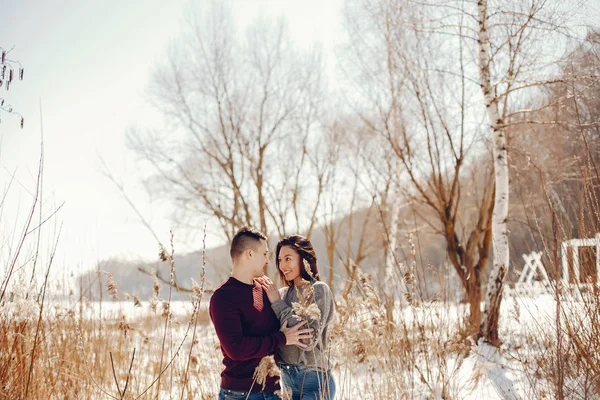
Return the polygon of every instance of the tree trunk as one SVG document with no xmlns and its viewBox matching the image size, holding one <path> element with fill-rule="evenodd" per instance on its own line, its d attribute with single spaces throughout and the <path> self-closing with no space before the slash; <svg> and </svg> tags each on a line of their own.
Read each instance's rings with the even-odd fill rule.
<svg viewBox="0 0 600 400">
<path fill-rule="evenodd" d="M 264 153 L 266 149 L 266 146 L 259 146 L 258 163 L 256 167 L 256 181 L 255 183 L 257 191 L 258 207 L 260 219 L 260 229 L 268 238 L 269 234 L 267 230 L 266 217 L 266 211 L 264 191 L 263 173 L 263 169 Z M 263 269 L 264 274 L 268 276 L 269 274 L 269 265 L 265 265 Z"/>
<path fill-rule="evenodd" d="M 326 252 L 329 265 L 329 271 L 328 284 L 333 294 L 334 292 L 334 282 L 335 244 L 335 229 L 334 222 L 327 222 L 324 226 L 323 231 L 324 229 Z"/>
<path fill-rule="evenodd" d="M 467 329 L 469 333 L 477 334 L 481 320 L 481 304 L 482 298 L 480 273 L 484 270 L 488 260 L 487 253 L 490 244 L 485 235 L 488 215 L 483 213 L 489 213 L 489 207 L 485 207 L 488 201 L 484 194 L 479 217 L 480 221 L 475 229 L 472 233 L 465 248 L 460 245 L 453 221 L 446 221 L 445 226 L 445 236 L 447 244 L 447 250 L 449 258 L 455 269 L 465 293 L 465 300 L 469 305 L 469 314 L 467 322 Z M 476 260 L 475 250 L 479 251 L 478 259 Z M 483 233 L 483 241 L 480 240 Z"/>
<path fill-rule="evenodd" d="M 398 194 L 394 191 L 393 196 L 393 203 L 391 209 L 391 217 L 389 229 L 387 229 L 388 237 L 386 249 L 386 263 L 384 283 L 385 306 L 387 319 L 388 321 L 393 323 L 394 319 L 393 318 L 394 302 L 395 302 L 393 290 L 394 274 L 393 274 L 396 263 L 395 251 L 397 244 L 398 225 L 400 210 L 400 203 Z M 388 203 L 388 210 L 389 208 L 389 201 Z"/>
<path fill-rule="evenodd" d="M 477 329 L 481 321 L 481 300 L 482 302 L 481 283 L 479 273 L 472 273 L 467 282 L 466 289 L 466 294 L 470 312 L 468 320 L 468 332 L 473 335 L 477 333 Z"/>
<path fill-rule="evenodd" d="M 500 129 L 494 129 L 493 134 L 495 183 L 496 189 L 494 204 L 494 211 L 492 219 L 493 267 L 489 277 L 486 295 L 486 303 L 479 335 L 492 345 L 499 345 L 498 327 L 500 307 L 505 279 L 508 273 L 509 261 L 508 233 L 507 226 L 509 191 L 507 148 L 506 133 Z"/>
<path fill-rule="evenodd" d="M 480 328 L 479 336 L 492 345 L 499 345 L 498 329 L 499 315 L 503 288 L 509 265 L 509 253 L 507 225 L 509 194 L 507 139 L 503 121 L 499 113 L 498 100 L 495 96 L 492 89 L 490 71 L 491 58 L 489 37 L 487 27 L 487 0 L 478 0 L 479 30 L 478 34 L 479 54 L 479 68 L 480 84 L 484 97 L 491 128 L 493 144 L 494 172 L 495 184 L 494 210 L 492 220 L 493 267 L 489 277 L 486 295 L 486 303 Z"/>
</svg>

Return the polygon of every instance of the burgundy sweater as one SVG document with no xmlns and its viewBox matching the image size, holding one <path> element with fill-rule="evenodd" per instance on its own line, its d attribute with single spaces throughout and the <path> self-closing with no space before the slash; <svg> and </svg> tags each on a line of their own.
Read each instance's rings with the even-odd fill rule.
<svg viewBox="0 0 600 400">
<path fill-rule="evenodd" d="M 253 374 L 261 359 L 266 356 L 272 355 L 287 342 L 285 336 L 281 331 L 278 319 L 273 312 L 266 294 L 259 285 L 248 285 L 230 276 L 213 294 L 210 301 L 209 313 L 219 339 L 223 356 L 224 370 L 221 374 L 221 388 L 238 391 L 262 391 L 262 385 L 254 383 Z M 267 377 L 265 392 L 273 392 L 280 389 L 278 381 L 280 377 Z"/>
</svg>

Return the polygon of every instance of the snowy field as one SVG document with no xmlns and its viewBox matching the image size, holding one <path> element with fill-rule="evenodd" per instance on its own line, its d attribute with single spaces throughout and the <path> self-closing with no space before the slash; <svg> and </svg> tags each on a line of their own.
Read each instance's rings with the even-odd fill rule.
<svg viewBox="0 0 600 400">
<path fill-rule="evenodd" d="M 411 306 L 396 302 L 393 323 L 386 323 L 385 311 L 377 296 L 362 297 L 355 292 L 346 300 L 338 297 L 336 320 L 330 328 L 332 369 L 337 385 L 337 399 L 556 399 L 557 371 L 564 372 L 560 381 L 565 399 L 599 399 L 597 375 L 587 367 L 598 363 L 598 291 L 588 287 L 561 297 L 560 307 L 552 295 L 539 290 L 526 294 L 505 290 L 500 319 L 500 336 L 502 343 L 499 349 L 475 344 L 461 329 L 468 311 L 466 304 L 438 301 L 424 302 Z M 197 310 L 197 322 L 193 324 L 194 304 L 190 301 L 140 301 L 132 297 L 126 301 L 80 302 L 74 296 L 60 301 L 48 301 L 44 307 L 43 328 L 37 340 L 38 358 L 49 366 L 38 379 L 56 382 L 48 398 L 122 398 L 119 394 L 127 385 L 127 398 L 192 399 L 215 399 L 219 387 L 222 357 L 207 309 L 209 298 L 205 295 Z M 39 307 L 23 293 L 15 293 L 0 310 L 6 338 L 23 341 L 23 347 L 0 341 L 2 349 L 23 348 L 26 356 L 35 338 Z M 588 354 L 579 354 L 590 343 Z"/>
<path fill-rule="evenodd" d="M 438 302 L 423 304 L 419 307 L 403 307 L 398 303 L 395 312 L 396 332 L 388 337 L 378 333 L 378 314 L 364 304 L 355 305 L 351 315 L 338 315 L 337 325 L 331 329 L 333 370 L 337 383 L 337 399 L 382 399 L 403 398 L 426 399 L 450 398 L 455 399 L 512 399 L 555 398 L 552 386 L 542 371 L 536 371 L 536 365 L 545 353 L 551 352 L 556 342 L 556 302 L 550 294 L 518 295 L 507 291 L 503 302 L 500 334 L 503 344 L 497 349 L 455 339 L 456 327 L 466 314 L 466 305 Z M 88 375 L 98 384 L 92 385 L 93 398 L 106 398 L 116 393 L 114 381 L 128 382 L 131 393 L 142 394 L 160 376 L 159 398 L 216 398 L 221 367 L 221 353 L 207 312 L 208 298 L 199 307 L 197 324 L 190 324 L 194 305 L 190 302 L 170 302 L 171 319 L 167 321 L 162 303 L 123 301 L 106 301 L 99 303 L 71 304 L 67 301 L 55 302 L 46 309 L 48 319 L 80 321 L 74 333 L 78 335 L 79 350 L 88 360 Z M 580 298 L 563 299 L 561 310 L 572 319 L 584 309 L 585 302 Z M 573 388 L 569 398 L 578 398 L 578 389 L 590 386 L 576 380 L 565 385 Z M 101 333 L 105 339 L 102 346 L 98 346 L 96 336 Z M 109 357 L 114 355 L 114 379 Z M 135 348 L 135 359 L 130 362 Z"/>
</svg>

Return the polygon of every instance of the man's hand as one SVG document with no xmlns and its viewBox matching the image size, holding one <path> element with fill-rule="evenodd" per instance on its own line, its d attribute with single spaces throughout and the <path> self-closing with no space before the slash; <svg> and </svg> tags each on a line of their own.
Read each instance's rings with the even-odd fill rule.
<svg viewBox="0 0 600 400">
<path fill-rule="evenodd" d="M 259 278 L 255 278 L 255 281 L 258 282 L 266 293 L 269 300 L 271 304 L 276 301 L 282 299 L 277 288 L 270 278 L 265 275 Z"/>
<path fill-rule="evenodd" d="M 312 336 L 311 333 L 314 329 L 300 329 L 301 326 L 305 325 L 308 321 L 303 321 L 299 323 L 293 327 L 289 328 L 287 327 L 288 321 L 287 319 L 281 326 L 280 330 L 285 334 L 286 340 L 286 345 L 295 345 L 301 348 L 304 348 L 308 347 L 299 340 L 304 339 L 311 339 Z"/>
</svg>

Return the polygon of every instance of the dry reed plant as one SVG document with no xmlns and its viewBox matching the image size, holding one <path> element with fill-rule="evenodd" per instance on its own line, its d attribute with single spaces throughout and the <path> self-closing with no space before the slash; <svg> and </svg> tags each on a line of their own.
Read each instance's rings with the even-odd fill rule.
<svg viewBox="0 0 600 400">
<path fill-rule="evenodd" d="M 437 301 L 422 301 L 423 295 L 417 290 L 404 298 L 412 302 L 411 306 L 402 306 L 400 301 L 395 302 L 394 321 L 388 321 L 385 306 L 367 276 L 359 269 L 356 282 L 347 282 L 351 287 L 346 297 L 337 301 L 337 319 L 331 333 L 333 350 L 331 357 L 334 363 L 338 381 L 338 392 L 343 398 L 350 395 L 344 388 L 350 386 L 358 386 L 358 390 L 364 398 L 390 399 L 407 398 L 461 398 L 472 389 L 453 382 L 469 347 L 460 337 L 462 316 L 453 315 L 452 307 Z"/>
<path fill-rule="evenodd" d="M 255 369 L 253 377 L 254 381 L 252 385 L 257 384 L 262 386 L 263 391 L 266 385 L 266 381 L 267 377 L 281 377 L 281 371 L 277 366 L 275 360 L 273 356 L 267 356 L 262 358 L 259 364 Z"/>
<path fill-rule="evenodd" d="M 52 302 L 43 310 L 43 296 L 33 296 L 39 289 L 26 285 L 24 274 L 14 275 L 0 304 L 0 399 L 50 398 L 55 399 L 72 399 L 77 398 L 152 399 L 161 398 L 212 399 L 218 390 L 220 361 L 217 343 L 210 326 L 207 307 L 202 303 L 205 265 L 203 261 L 200 285 L 194 283 L 195 290 L 187 311 L 181 312 L 181 304 L 159 298 L 159 288 L 155 283 L 153 298 L 146 302 L 140 301 L 136 296 L 118 293 L 118 284 L 109 273 L 101 272 L 88 288 L 81 287 L 79 298 L 74 298 L 72 288 L 68 300 Z M 102 284 L 101 276 L 106 278 L 105 289 L 111 298 L 119 301 L 90 302 L 86 296 L 92 284 Z M 127 299 L 131 305 L 128 309 L 122 299 Z M 162 386 L 157 384 L 162 376 Z M 171 261 L 171 269 L 176 268 Z"/>
</svg>

